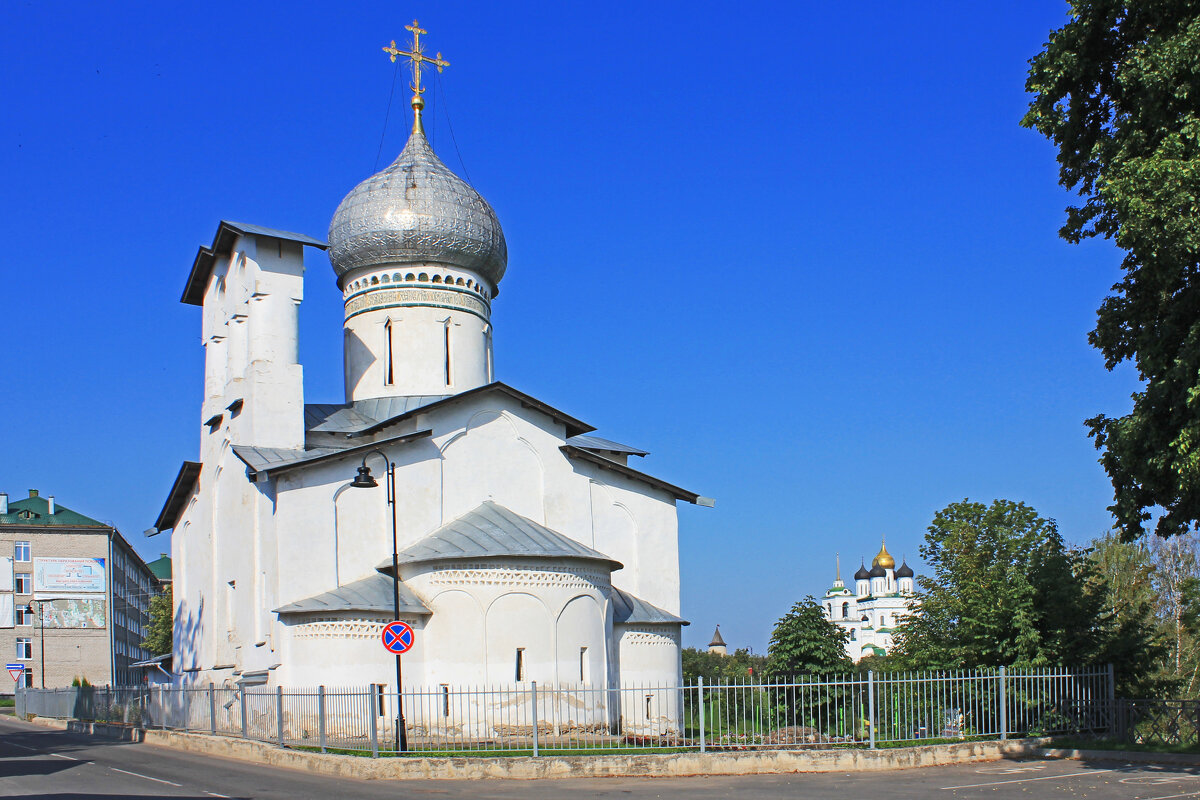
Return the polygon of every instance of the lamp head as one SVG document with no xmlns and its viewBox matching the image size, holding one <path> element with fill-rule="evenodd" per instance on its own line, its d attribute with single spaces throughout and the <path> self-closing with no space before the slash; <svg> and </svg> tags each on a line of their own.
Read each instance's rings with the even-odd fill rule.
<svg viewBox="0 0 1200 800">
<path fill-rule="evenodd" d="M 351 487 L 358 488 L 374 488 L 378 486 L 377 480 L 371 475 L 370 470 L 365 461 L 357 470 L 357 474 L 350 484 Z"/>
</svg>

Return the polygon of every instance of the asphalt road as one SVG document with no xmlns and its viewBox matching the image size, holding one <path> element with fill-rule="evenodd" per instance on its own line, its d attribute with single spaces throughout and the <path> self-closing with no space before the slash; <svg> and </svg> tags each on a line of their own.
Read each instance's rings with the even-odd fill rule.
<svg viewBox="0 0 1200 800">
<path fill-rule="evenodd" d="M 62 800 L 77 798 L 288 798 L 337 798 L 501 798 L 519 800 L 546 798 L 676 798 L 690 800 L 737 797 L 760 798 L 824 798 L 840 800 L 851 797 L 963 799 L 988 798 L 1093 798 L 1100 800 L 1200 800 L 1200 769 L 1069 761 L 1009 761 L 889 772 L 683 778 L 510 781 L 365 781 L 325 777 L 141 744 L 115 743 L 48 729 L 0 716 L 0 796 Z"/>
</svg>

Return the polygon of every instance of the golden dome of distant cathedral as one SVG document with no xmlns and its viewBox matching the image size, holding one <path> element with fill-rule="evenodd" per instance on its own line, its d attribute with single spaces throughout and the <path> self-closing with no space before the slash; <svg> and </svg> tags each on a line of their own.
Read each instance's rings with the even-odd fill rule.
<svg viewBox="0 0 1200 800">
<path fill-rule="evenodd" d="M 881 541 L 881 549 L 872 562 L 872 567 L 881 567 L 885 569 L 895 569 L 895 559 L 887 552 L 885 542 Z"/>
</svg>

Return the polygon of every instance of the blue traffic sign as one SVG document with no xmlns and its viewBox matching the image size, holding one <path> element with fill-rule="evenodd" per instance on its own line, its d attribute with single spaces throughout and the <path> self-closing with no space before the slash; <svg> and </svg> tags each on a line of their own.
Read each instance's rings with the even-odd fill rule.
<svg viewBox="0 0 1200 800">
<path fill-rule="evenodd" d="M 389 622 L 384 628 L 381 637 L 384 647 L 390 652 L 397 655 L 403 654 L 412 648 L 415 642 L 415 635 L 412 628 L 407 623 L 400 621 Z"/>
</svg>

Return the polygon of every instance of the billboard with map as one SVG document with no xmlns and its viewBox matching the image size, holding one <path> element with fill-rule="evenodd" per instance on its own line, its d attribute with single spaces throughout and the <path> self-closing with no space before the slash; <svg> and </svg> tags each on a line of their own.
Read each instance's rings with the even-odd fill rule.
<svg viewBox="0 0 1200 800">
<path fill-rule="evenodd" d="M 106 628 L 106 602 L 104 598 L 79 598 L 59 598 L 41 601 L 42 617 L 42 625 L 46 628 Z"/>
</svg>

